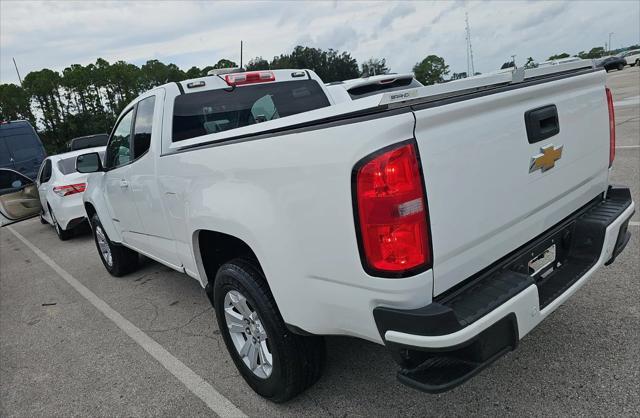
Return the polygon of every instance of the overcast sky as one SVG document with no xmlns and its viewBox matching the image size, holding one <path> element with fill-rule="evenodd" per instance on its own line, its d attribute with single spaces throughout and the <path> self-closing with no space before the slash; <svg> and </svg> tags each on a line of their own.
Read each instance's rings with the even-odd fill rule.
<svg viewBox="0 0 640 418">
<path fill-rule="evenodd" d="M 0 83 L 18 82 L 11 58 L 15 57 L 22 76 L 33 70 L 48 68 L 60 71 L 73 63 L 88 64 L 101 57 L 110 61 L 125 60 L 139 65 L 150 59 L 172 62 L 185 70 L 194 65 L 204 67 L 225 58 L 239 62 L 239 42 L 244 39 L 245 61 L 258 55 L 267 59 L 289 51 L 297 44 L 348 51 L 360 62 L 371 57 L 384 57 L 392 71 L 409 72 L 414 64 L 429 54 L 441 55 L 454 72 L 466 71 L 465 10 L 469 14 L 476 71 L 485 72 L 495 70 L 513 54 L 517 55 L 516 61 L 521 64 L 529 55 L 540 61 L 555 53 L 567 52 L 572 54 L 605 44 L 611 31 L 613 48 L 640 43 L 640 1 L 481 1 L 361 2 L 350 1 L 310 2 L 190 2 L 186 1 L 130 2 L 54 1 L 38 2 L 1 0 L 0 5 Z"/>
</svg>

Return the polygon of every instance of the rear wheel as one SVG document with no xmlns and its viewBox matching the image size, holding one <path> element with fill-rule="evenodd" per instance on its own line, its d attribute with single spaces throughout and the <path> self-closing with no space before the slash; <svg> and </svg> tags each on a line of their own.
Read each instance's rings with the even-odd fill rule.
<svg viewBox="0 0 640 418">
<path fill-rule="evenodd" d="M 52 210 L 50 206 L 49 208 L 49 213 L 53 223 L 53 226 L 59 239 L 63 241 L 65 241 L 69 239 L 73 236 L 73 231 L 71 230 L 66 230 L 62 229 L 62 228 L 58 222 L 53 211 Z"/>
<path fill-rule="evenodd" d="M 94 214 L 90 220 L 97 249 L 104 266 L 111 275 L 118 277 L 122 276 L 133 271 L 137 268 L 139 256 L 137 252 L 118 244 L 112 242 L 108 237 L 101 223 L 97 214 Z"/>
<path fill-rule="evenodd" d="M 636 67 L 637 66 L 640 66 L 640 59 L 637 59 L 635 62 Z"/>
<path fill-rule="evenodd" d="M 48 223 L 44 217 L 44 213 L 45 212 L 41 211 L 39 217 L 41 224 L 45 225 L 48 224 Z"/>
<path fill-rule="evenodd" d="M 621 63 L 617 65 L 617 69 L 620 71 L 622 71 L 624 68 L 624 64 Z"/>
<path fill-rule="evenodd" d="M 220 267 L 215 280 L 214 289 L 214 303 L 218 325 L 228 350 L 236 366 L 247 383 L 260 395 L 275 402 L 283 402 L 289 400 L 309 387 L 318 380 L 321 375 L 325 360 L 325 343 L 322 337 L 297 335 L 292 333 L 285 325 L 263 275 L 255 262 L 243 259 L 236 259 Z"/>
</svg>

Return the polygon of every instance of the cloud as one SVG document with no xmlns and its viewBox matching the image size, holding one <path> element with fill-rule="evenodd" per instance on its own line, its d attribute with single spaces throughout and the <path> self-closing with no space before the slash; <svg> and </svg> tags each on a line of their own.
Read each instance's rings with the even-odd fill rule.
<svg viewBox="0 0 640 418">
<path fill-rule="evenodd" d="M 173 62 L 184 69 L 209 65 L 224 57 L 239 62 L 239 42 L 244 40 L 244 61 L 256 56 L 267 58 L 290 52 L 296 44 L 345 50 L 360 62 L 371 57 L 385 58 L 392 71 L 409 72 L 414 64 L 430 54 L 441 55 L 454 72 L 466 71 L 465 10 L 470 16 L 476 70 L 483 72 L 495 70 L 513 53 L 521 63 L 530 55 L 540 61 L 557 52 L 575 53 L 597 46 L 604 46 L 610 32 L 615 32 L 612 39 L 614 48 L 640 42 L 640 2 L 612 1 L 529 2 L 517 1 L 464 2 L 460 1 L 376 2 L 325 1 L 271 2 L 142 1 L 84 2 L 67 1 L 19 2 L 0 1 L 0 82 L 18 82 L 11 58 L 15 57 L 23 77 L 30 71 L 49 68 L 59 71 L 74 63 L 87 64 L 101 57 L 111 62 L 122 59 L 139 65 L 150 59 Z"/>
<path fill-rule="evenodd" d="M 382 16 L 378 25 L 378 30 L 382 31 L 388 28 L 392 25 L 395 20 L 400 19 L 416 11 L 415 7 L 409 3 L 400 3 L 395 6 Z"/>
</svg>

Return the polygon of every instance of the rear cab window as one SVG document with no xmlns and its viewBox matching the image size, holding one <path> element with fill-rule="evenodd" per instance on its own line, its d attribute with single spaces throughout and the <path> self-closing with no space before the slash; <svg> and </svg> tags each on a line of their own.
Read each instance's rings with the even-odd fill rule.
<svg viewBox="0 0 640 418">
<path fill-rule="evenodd" d="M 316 80 L 297 80 L 241 86 L 237 87 L 231 91 L 227 89 L 219 89 L 183 94 L 175 97 L 172 132 L 172 141 L 175 142 L 210 134 L 221 132 L 289 116 L 325 107 L 330 105 L 328 98 Z"/>
</svg>

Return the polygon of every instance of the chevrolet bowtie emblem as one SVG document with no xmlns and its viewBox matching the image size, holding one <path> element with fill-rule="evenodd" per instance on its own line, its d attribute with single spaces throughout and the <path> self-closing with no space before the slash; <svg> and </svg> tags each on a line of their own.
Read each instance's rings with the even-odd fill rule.
<svg viewBox="0 0 640 418">
<path fill-rule="evenodd" d="M 536 155 L 532 157 L 530 165 L 530 173 L 535 171 L 539 169 L 543 172 L 547 171 L 555 166 L 555 161 L 561 158 L 563 146 L 555 148 L 553 144 L 551 144 L 540 148 L 541 153 Z"/>
</svg>

